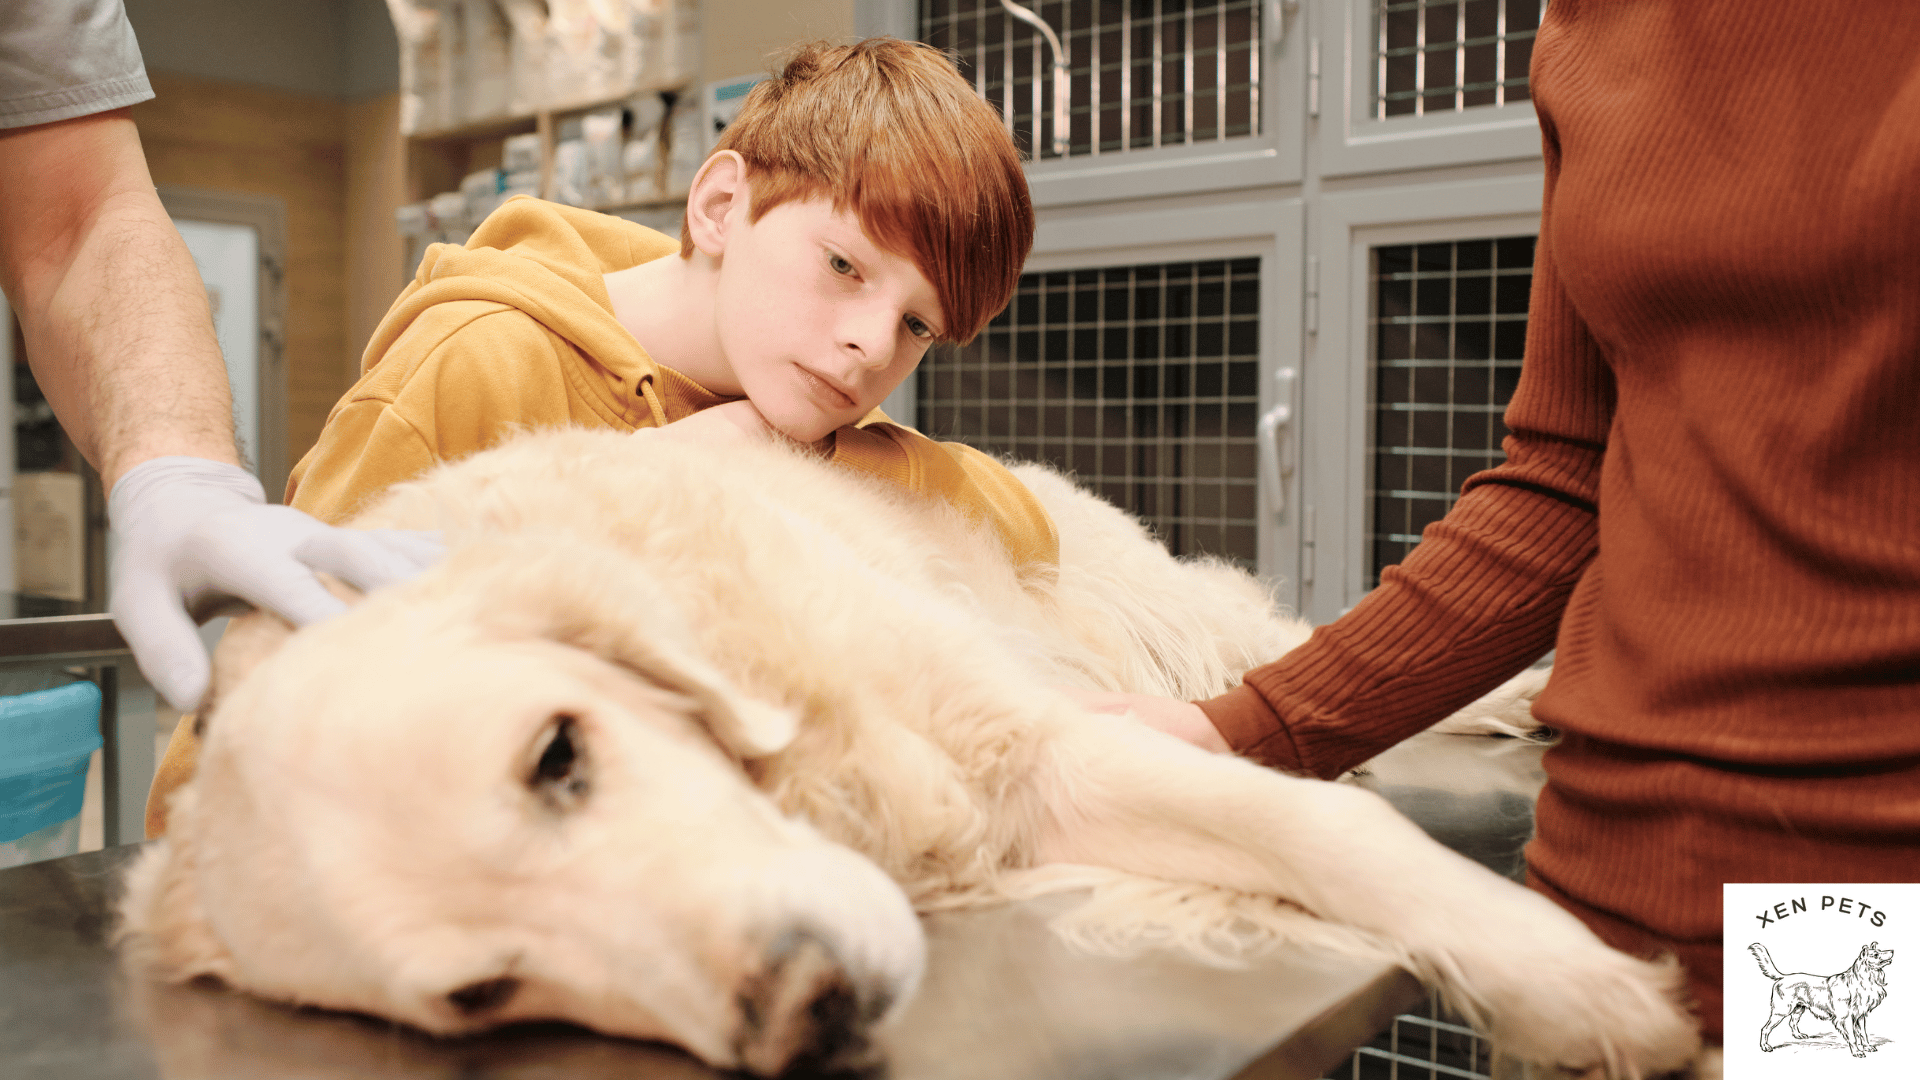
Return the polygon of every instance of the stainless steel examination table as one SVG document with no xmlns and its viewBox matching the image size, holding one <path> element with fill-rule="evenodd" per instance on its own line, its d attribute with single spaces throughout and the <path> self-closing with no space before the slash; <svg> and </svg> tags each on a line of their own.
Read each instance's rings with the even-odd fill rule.
<svg viewBox="0 0 1920 1080">
<path fill-rule="evenodd" d="M 922 991 L 884 1038 L 887 1080 L 1209 1080 L 1320 1077 L 1425 993 L 1397 968 L 1292 949 L 1244 972 L 1214 970 L 1159 956 L 1123 961 L 1080 956 L 1054 939 L 1044 924 L 1067 897 L 927 919 L 930 969 Z M 207 986 L 149 986 L 123 977 L 105 941 L 119 876 L 137 848 L 124 846 L 0 872 L 0 1076 L 51 1080 L 167 1077 L 171 1080 L 384 1080 L 388 1078 L 689 1080 L 718 1075 L 674 1050 L 552 1025 L 446 1042 L 362 1017 L 287 1009 Z M 1490 757 L 1458 741 L 1389 754 L 1361 781 L 1386 795 L 1437 836 L 1502 871 L 1510 871 L 1529 827 L 1539 750 L 1527 745 Z"/>
</svg>

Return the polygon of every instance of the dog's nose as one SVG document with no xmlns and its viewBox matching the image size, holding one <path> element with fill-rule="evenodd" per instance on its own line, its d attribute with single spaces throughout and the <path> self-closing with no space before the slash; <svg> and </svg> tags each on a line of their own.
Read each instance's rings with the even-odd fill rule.
<svg viewBox="0 0 1920 1080">
<path fill-rule="evenodd" d="M 875 1054 L 867 1032 L 891 1004 L 888 991 L 857 986 L 829 942 L 808 929 L 792 929 L 779 936 L 764 954 L 762 971 L 744 981 L 737 998 L 742 1030 L 737 1048 L 742 1066 L 754 1075 L 770 1077 L 853 1072 L 871 1067 Z"/>
</svg>

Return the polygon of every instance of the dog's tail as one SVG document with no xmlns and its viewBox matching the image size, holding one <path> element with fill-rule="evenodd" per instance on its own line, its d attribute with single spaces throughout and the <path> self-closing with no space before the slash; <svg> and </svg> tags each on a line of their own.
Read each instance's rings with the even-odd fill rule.
<svg viewBox="0 0 1920 1080">
<path fill-rule="evenodd" d="M 1778 981 L 1784 976 L 1772 963 L 1769 952 L 1763 945 L 1756 943 L 1749 946 L 1749 950 L 1754 956 L 1762 973 L 1771 980 Z"/>
</svg>

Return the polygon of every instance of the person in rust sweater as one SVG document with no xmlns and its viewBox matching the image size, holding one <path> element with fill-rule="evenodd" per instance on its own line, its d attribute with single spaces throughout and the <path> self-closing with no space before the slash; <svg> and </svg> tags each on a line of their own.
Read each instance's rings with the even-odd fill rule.
<svg viewBox="0 0 1920 1080">
<path fill-rule="evenodd" d="M 1457 505 L 1357 608 L 1222 698 L 1193 704 L 1132 700 L 1147 722 L 1292 772 L 1331 777 L 1441 718 L 1557 646 L 1555 669 L 1534 713 L 1565 735 L 1547 754 L 1529 880 L 1626 952 L 1679 956 L 1709 1042 L 1721 1041 L 1721 883 L 1920 880 L 1920 196 L 1920 7 L 1897 1 L 1836 6 L 1801 0 L 1758 8 L 1729 0 L 1553 1 L 1538 36 L 1531 83 L 1543 135 L 1546 182 L 1523 376 L 1508 412 L 1507 462 L 1470 478 Z"/>
</svg>

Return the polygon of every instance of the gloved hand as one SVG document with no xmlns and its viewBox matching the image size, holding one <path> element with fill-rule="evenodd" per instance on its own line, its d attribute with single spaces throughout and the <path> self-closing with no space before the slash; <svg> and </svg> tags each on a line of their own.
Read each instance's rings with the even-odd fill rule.
<svg viewBox="0 0 1920 1080">
<path fill-rule="evenodd" d="M 110 612 L 145 676 L 169 703 L 184 711 L 198 706 L 207 688 L 211 664 L 187 610 L 225 599 L 237 599 L 274 612 L 299 627 L 339 613 L 346 607 L 313 576 L 321 570 L 365 591 L 414 576 L 445 553 L 440 533 L 333 528 L 291 507 L 267 504 L 259 481 L 239 467 L 197 457 L 169 456 L 147 460 L 124 474 L 109 496 L 109 516 L 119 544 L 112 564 Z"/>
</svg>

